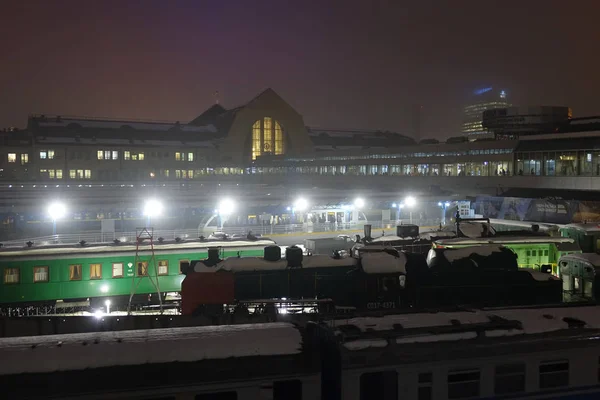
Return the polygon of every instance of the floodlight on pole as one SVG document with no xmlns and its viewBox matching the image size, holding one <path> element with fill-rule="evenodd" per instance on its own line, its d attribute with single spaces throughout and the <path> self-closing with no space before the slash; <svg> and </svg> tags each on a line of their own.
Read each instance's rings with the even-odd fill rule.
<svg viewBox="0 0 600 400">
<path fill-rule="evenodd" d="M 49 205 L 48 209 L 48 213 L 52 220 L 53 224 L 53 235 L 56 235 L 56 224 L 57 220 L 63 218 L 66 214 L 66 205 L 60 202 L 54 202 Z"/>
<path fill-rule="evenodd" d="M 143 214 L 149 218 L 154 217 L 156 217 L 162 215 L 163 211 L 163 204 L 159 201 L 155 199 L 151 199 L 146 201 L 144 205 Z"/>
<path fill-rule="evenodd" d="M 235 210 L 235 204 L 233 200 L 229 199 L 224 199 L 219 202 L 217 209 L 218 214 L 221 216 L 227 216 L 232 214 Z"/>
<path fill-rule="evenodd" d="M 294 203 L 294 209 L 301 212 L 306 211 L 308 208 L 308 201 L 304 198 L 298 198 Z"/>
<path fill-rule="evenodd" d="M 353 206 L 354 204 L 355 209 L 361 209 L 365 206 L 365 202 L 364 199 L 360 198 L 356 198 L 354 201 Z"/>
<path fill-rule="evenodd" d="M 416 204 L 416 200 L 415 198 L 411 196 L 407 196 L 404 201 L 404 203 L 407 207 L 411 208 L 415 206 Z"/>
</svg>

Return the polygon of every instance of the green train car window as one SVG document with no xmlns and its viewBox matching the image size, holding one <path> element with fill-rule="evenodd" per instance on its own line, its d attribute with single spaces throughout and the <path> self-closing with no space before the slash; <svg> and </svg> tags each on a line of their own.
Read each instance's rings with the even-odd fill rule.
<svg viewBox="0 0 600 400">
<path fill-rule="evenodd" d="M 137 265 L 136 271 L 138 276 L 147 276 L 148 274 L 148 262 L 144 262 L 146 261 L 142 262 L 138 262 Z"/>
<path fill-rule="evenodd" d="M 7 284 L 15 284 L 19 283 L 20 279 L 20 272 L 19 268 L 5 268 L 4 271 L 4 283 Z"/>
<path fill-rule="evenodd" d="M 69 268 L 69 280 L 72 281 L 78 281 L 82 279 L 82 265 L 70 265 Z"/>
<path fill-rule="evenodd" d="M 179 272 L 181 275 L 182 271 L 182 264 L 184 263 L 188 263 L 191 261 L 186 259 L 187 260 L 179 260 Z"/>
<path fill-rule="evenodd" d="M 95 279 L 101 279 L 102 277 L 102 268 L 101 270 L 102 265 L 100 264 L 90 264 L 90 279 L 94 280 Z"/>
<path fill-rule="evenodd" d="M 158 275 L 168 275 L 168 261 L 166 260 L 159 260 L 158 263 Z"/>
<path fill-rule="evenodd" d="M 123 263 L 113 263 L 112 268 L 112 277 L 115 278 L 122 278 L 123 276 Z"/>
<path fill-rule="evenodd" d="M 38 266 L 34 267 L 34 283 L 38 283 L 47 282 L 49 281 L 49 270 L 48 266 Z"/>
</svg>

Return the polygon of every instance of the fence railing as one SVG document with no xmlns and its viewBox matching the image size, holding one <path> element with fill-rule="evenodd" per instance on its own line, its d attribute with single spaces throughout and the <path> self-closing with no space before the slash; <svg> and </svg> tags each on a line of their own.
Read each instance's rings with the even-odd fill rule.
<svg viewBox="0 0 600 400">
<path fill-rule="evenodd" d="M 213 233 L 222 232 L 230 236 L 237 235 L 244 237 L 250 233 L 263 236 L 278 235 L 331 233 L 335 234 L 352 233 L 363 230 L 365 223 L 306 223 L 300 224 L 254 225 L 239 226 L 209 227 L 202 229 L 154 230 L 154 239 L 162 238 L 167 240 L 199 238 L 201 236 L 207 238 Z M 60 234 L 5 241 L 1 242 L 3 247 L 17 248 L 26 247 L 28 242 L 32 242 L 36 246 L 59 244 L 74 244 L 84 241 L 88 244 L 108 243 L 117 240 L 124 242 L 136 242 L 136 232 L 80 232 L 82 233 Z M 378 230 L 385 230 L 387 235 L 392 233 L 397 225 L 408 224 L 410 220 L 390 220 L 386 221 L 376 221 L 370 222 L 373 236 L 379 236 Z M 425 220 L 413 221 L 413 223 L 423 226 L 440 226 L 440 219 Z"/>
</svg>

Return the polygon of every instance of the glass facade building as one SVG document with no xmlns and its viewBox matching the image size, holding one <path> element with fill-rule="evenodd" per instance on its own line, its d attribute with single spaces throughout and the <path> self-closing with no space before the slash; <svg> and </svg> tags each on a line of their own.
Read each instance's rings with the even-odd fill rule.
<svg viewBox="0 0 600 400">
<path fill-rule="evenodd" d="M 507 99 L 507 91 L 495 89 L 490 87 L 474 90 L 472 101 L 464 107 L 464 113 L 462 129 L 463 134 L 473 138 L 478 138 L 490 132 L 483 125 L 483 113 L 488 110 L 510 107 L 510 104 Z"/>
</svg>

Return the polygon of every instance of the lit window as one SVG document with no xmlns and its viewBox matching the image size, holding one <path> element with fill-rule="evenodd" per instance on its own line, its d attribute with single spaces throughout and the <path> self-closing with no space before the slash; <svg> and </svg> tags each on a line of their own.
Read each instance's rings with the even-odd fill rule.
<svg viewBox="0 0 600 400">
<path fill-rule="evenodd" d="M 48 174 L 48 170 L 46 169 L 40 169 L 40 175 L 46 175 Z"/>
<path fill-rule="evenodd" d="M 97 156 L 98 160 L 103 160 L 104 158 L 104 152 L 102 150 L 98 150 L 97 152 Z"/>
<path fill-rule="evenodd" d="M 175 160 L 178 161 L 182 161 L 183 155 L 183 153 L 177 152 L 175 152 Z"/>
<path fill-rule="evenodd" d="M 90 279 L 94 280 L 95 279 L 101 279 L 102 277 L 102 275 L 101 264 L 90 264 Z"/>
<path fill-rule="evenodd" d="M 194 161 L 194 153 L 192 152 L 188 152 L 187 159 L 187 160 L 191 162 Z"/>
<path fill-rule="evenodd" d="M 141 161 L 145 160 L 144 159 L 144 154 L 143 152 L 138 154 L 138 159 Z"/>
<path fill-rule="evenodd" d="M 62 179 L 63 177 L 63 173 L 62 169 L 58 169 L 57 171 L 56 169 L 56 179 Z"/>
<path fill-rule="evenodd" d="M 85 179 L 91 179 L 91 170 L 86 169 L 84 173 L 85 175 L 84 174 Z"/>
<path fill-rule="evenodd" d="M 167 275 L 168 273 L 168 261 L 166 260 L 159 260 L 158 263 L 158 275 Z"/>
<path fill-rule="evenodd" d="M 130 160 L 131 158 L 130 151 L 124 151 L 124 160 Z"/>
<path fill-rule="evenodd" d="M 48 273 L 48 267 L 46 266 L 41 266 L 39 267 L 34 267 L 34 283 L 43 282 L 48 282 L 49 278 Z"/>
<path fill-rule="evenodd" d="M 71 169 L 69 172 L 69 175 L 70 179 L 76 179 L 76 170 Z"/>
<path fill-rule="evenodd" d="M 48 159 L 54 159 L 54 150 L 48 150 L 47 155 L 48 155 Z"/>
<path fill-rule="evenodd" d="M 111 151 L 109 150 L 105 150 L 104 153 L 104 159 L 106 160 L 110 160 L 111 158 Z"/>
<path fill-rule="evenodd" d="M 21 157 L 21 164 L 23 165 L 28 163 L 28 153 L 25 153 L 21 154 L 20 159 Z"/>
<path fill-rule="evenodd" d="M 8 162 L 11 163 L 15 163 L 17 158 L 16 155 L 16 153 L 8 153 Z"/>
<path fill-rule="evenodd" d="M 163 176 L 168 178 L 169 176 L 169 170 L 167 169 L 165 170 L 161 170 L 161 172 Z"/>
<path fill-rule="evenodd" d="M 39 154 L 40 154 L 40 159 L 47 159 L 47 155 L 48 155 L 46 150 L 41 150 Z"/>
<path fill-rule="evenodd" d="M 4 283 L 7 284 L 12 284 L 19 283 L 20 273 L 20 272 L 19 268 L 5 268 L 4 271 Z"/>
<path fill-rule="evenodd" d="M 112 151 L 112 159 L 114 160 L 118 160 L 118 153 L 120 152 L 116 151 Z"/>
<path fill-rule="evenodd" d="M 119 278 L 123 277 L 123 263 L 113 263 L 112 268 L 112 277 L 115 278 Z"/>
<path fill-rule="evenodd" d="M 264 154 L 270 154 L 279 155 L 284 154 L 283 130 L 279 122 L 269 117 L 264 117 L 264 118 L 255 122 L 252 128 L 252 159 L 254 160 L 258 157 Z"/>
<path fill-rule="evenodd" d="M 49 169 L 48 172 L 48 176 L 50 179 L 54 179 L 55 177 L 55 170 L 53 169 Z"/>
<path fill-rule="evenodd" d="M 82 279 L 82 265 L 70 265 L 69 268 L 69 280 L 72 281 L 78 281 Z"/>
</svg>

